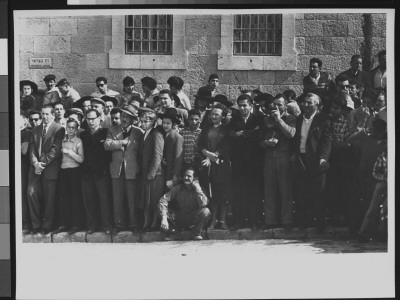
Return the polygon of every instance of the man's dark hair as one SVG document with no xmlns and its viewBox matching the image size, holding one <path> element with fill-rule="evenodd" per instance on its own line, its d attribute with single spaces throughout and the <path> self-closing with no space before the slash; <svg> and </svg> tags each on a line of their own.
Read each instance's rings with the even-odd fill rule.
<svg viewBox="0 0 400 300">
<path fill-rule="evenodd" d="M 41 113 L 38 111 L 34 110 L 30 110 L 28 113 L 28 117 L 31 118 L 29 117 L 35 114 L 38 114 L 40 119 L 42 118 Z"/>
<path fill-rule="evenodd" d="M 380 58 L 385 55 L 386 55 L 386 50 L 382 50 L 377 54 L 378 58 Z"/>
<path fill-rule="evenodd" d="M 361 85 L 358 80 L 353 79 L 349 79 L 349 85 L 355 85 L 358 89 L 359 87 L 360 89 Z"/>
<path fill-rule="evenodd" d="M 228 113 L 228 108 L 224 105 L 220 103 L 215 103 L 212 107 L 212 109 L 216 108 L 217 109 L 221 109 L 222 111 L 223 118 L 224 117 L 226 117 Z"/>
<path fill-rule="evenodd" d="M 59 101 L 55 102 L 51 104 L 54 109 L 56 105 L 62 105 L 62 106 L 65 110 L 65 107 L 62 102 Z"/>
<path fill-rule="evenodd" d="M 338 84 L 338 82 L 342 82 L 347 81 L 349 80 L 348 76 L 344 74 L 340 74 L 336 76 L 335 79 L 335 83 Z"/>
<path fill-rule="evenodd" d="M 123 86 L 127 86 L 134 85 L 135 83 L 134 79 L 132 77 L 128 76 L 126 76 L 123 80 L 122 82 Z"/>
<path fill-rule="evenodd" d="M 239 91 L 243 94 L 245 94 L 250 92 L 252 91 L 247 89 L 243 89 Z"/>
<path fill-rule="evenodd" d="M 248 104 L 253 105 L 253 99 L 247 94 L 242 94 L 240 95 L 239 95 L 236 102 L 237 102 L 238 105 L 240 100 L 241 101 L 247 100 Z"/>
<path fill-rule="evenodd" d="M 283 93 L 284 97 L 289 101 L 290 100 L 296 100 L 297 96 L 295 92 L 293 91 L 295 90 L 289 89 L 287 91 L 286 89 Z"/>
<path fill-rule="evenodd" d="M 172 92 L 168 89 L 162 89 L 159 93 L 159 95 L 164 94 L 168 94 L 172 101 L 173 99 L 174 101 L 174 97 Z"/>
<path fill-rule="evenodd" d="M 106 85 L 107 83 L 107 79 L 104 77 L 100 77 L 96 78 L 96 82 L 95 80 L 96 83 L 100 81 L 103 81 Z"/>
<path fill-rule="evenodd" d="M 262 94 L 262 92 L 258 89 L 253 89 L 252 92 L 254 94 L 257 96 Z"/>
<path fill-rule="evenodd" d="M 314 57 L 315 58 L 311 58 L 309 63 L 310 65 L 314 63 L 317 63 L 319 68 L 323 67 L 322 66 L 322 62 L 321 59 Z"/>
<path fill-rule="evenodd" d="M 78 127 L 79 129 L 79 124 L 77 120 L 73 118 L 68 118 L 66 122 L 66 124 L 73 123 L 75 123 L 77 129 Z"/>
<path fill-rule="evenodd" d="M 42 110 L 45 108 L 50 108 L 51 109 L 51 113 L 54 114 L 55 110 L 54 112 L 54 108 L 51 104 L 47 104 L 42 106 Z"/>
<path fill-rule="evenodd" d="M 286 101 L 285 102 L 286 104 L 287 100 L 284 94 L 280 93 L 278 93 L 278 95 L 277 93 L 273 99 L 274 100 L 282 98 Z"/>
<path fill-rule="evenodd" d="M 171 76 L 167 81 L 168 84 L 173 87 L 177 89 L 177 90 L 181 90 L 184 84 L 184 80 L 183 82 L 182 78 L 175 76 Z"/>
<path fill-rule="evenodd" d="M 86 116 L 91 112 L 95 112 L 96 113 L 96 117 L 100 117 L 101 116 L 99 111 L 95 109 L 91 108 L 86 111 Z"/>
<path fill-rule="evenodd" d="M 361 55 L 355 54 L 357 55 L 353 55 L 351 58 L 351 62 L 353 62 L 359 59 L 362 59 Z"/>
<path fill-rule="evenodd" d="M 122 112 L 120 108 L 119 107 L 115 107 L 110 111 L 110 115 L 115 115 L 113 114 L 121 113 Z"/>
<path fill-rule="evenodd" d="M 186 172 L 186 171 L 190 170 L 193 171 L 193 176 L 194 178 L 198 178 L 198 172 L 197 168 L 194 167 L 190 165 L 186 167 L 185 167 L 183 172 L 183 176 Z"/>
<path fill-rule="evenodd" d="M 201 118 L 201 112 L 199 110 L 195 109 L 190 109 L 192 110 L 189 110 L 188 114 L 188 118 L 192 115 L 200 116 L 198 117 Z"/>
<path fill-rule="evenodd" d="M 209 76 L 208 81 L 209 81 L 216 78 L 217 79 L 219 79 L 219 76 L 215 73 L 213 73 Z"/>
<path fill-rule="evenodd" d="M 157 81 L 153 78 L 148 76 L 144 77 L 141 80 L 142 85 L 146 86 L 151 90 L 152 90 L 156 89 L 157 85 Z"/>
</svg>

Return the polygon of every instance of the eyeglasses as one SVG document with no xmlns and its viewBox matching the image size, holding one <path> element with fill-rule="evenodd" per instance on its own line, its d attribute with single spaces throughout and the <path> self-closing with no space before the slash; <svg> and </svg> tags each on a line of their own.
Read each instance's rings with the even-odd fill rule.
<svg viewBox="0 0 400 300">
<path fill-rule="evenodd" d="M 106 84 L 98 84 L 97 87 L 102 87 Z"/>
<path fill-rule="evenodd" d="M 89 121 L 92 121 L 98 118 L 99 117 L 94 117 L 96 118 L 85 118 Z"/>
</svg>

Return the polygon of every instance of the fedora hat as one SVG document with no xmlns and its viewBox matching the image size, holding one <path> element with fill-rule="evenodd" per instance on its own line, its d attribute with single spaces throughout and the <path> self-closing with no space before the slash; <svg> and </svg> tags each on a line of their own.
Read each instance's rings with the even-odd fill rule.
<svg viewBox="0 0 400 300">
<path fill-rule="evenodd" d="M 138 117 L 137 112 L 134 107 L 130 105 L 127 105 L 125 106 L 121 108 L 120 108 L 122 112 L 123 112 L 128 115 L 136 119 L 138 119 Z"/>
<path fill-rule="evenodd" d="M 82 109 L 83 103 L 84 102 L 88 100 L 90 100 L 94 97 L 90 96 L 85 96 L 81 98 L 73 103 L 72 106 L 74 108 L 78 108 Z"/>
<path fill-rule="evenodd" d="M 161 114 L 161 113 L 158 115 L 160 119 L 168 118 L 172 120 L 172 122 L 173 122 L 178 125 L 181 123 L 180 116 L 179 118 L 178 111 L 174 108 L 171 107 L 166 109 L 164 114 Z"/>
<path fill-rule="evenodd" d="M 105 106 L 105 102 L 104 100 L 100 98 L 95 97 L 91 99 L 91 103 L 94 103 L 92 102 L 103 104 L 101 105 Z"/>
<path fill-rule="evenodd" d="M 21 81 L 20 82 L 20 90 L 22 93 L 23 87 L 24 86 L 29 85 L 31 87 L 32 91 L 32 93 L 36 93 L 38 89 L 38 88 L 37 84 L 29 80 L 23 80 Z"/>
<path fill-rule="evenodd" d="M 105 95 L 100 98 L 103 100 L 105 101 L 103 102 L 111 101 L 113 103 L 114 107 L 118 106 L 118 99 L 117 99 L 114 97 L 106 95 Z"/>
</svg>

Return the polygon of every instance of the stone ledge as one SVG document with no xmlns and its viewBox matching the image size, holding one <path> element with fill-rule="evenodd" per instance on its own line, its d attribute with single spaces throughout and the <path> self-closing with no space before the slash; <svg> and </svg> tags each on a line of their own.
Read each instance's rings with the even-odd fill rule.
<svg viewBox="0 0 400 300">
<path fill-rule="evenodd" d="M 304 240 L 307 239 L 330 239 L 334 240 L 347 239 L 351 239 L 348 228 L 328 226 L 323 232 L 318 232 L 317 228 L 308 228 L 304 229 L 296 228 L 289 229 L 279 228 L 270 229 L 262 231 L 254 231 L 249 228 L 240 229 L 236 231 L 226 230 L 208 230 L 202 234 L 203 238 L 209 240 L 253 240 L 276 239 Z M 108 235 L 102 232 L 96 232 L 92 234 L 88 234 L 85 232 L 78 232 L 71 235 L 65 232 L 56 234 L 49 234 L 45 235 L 39 234 L 34 235 L 30 234 L 23 234 L 23 243 L 68 243 L 72 242 L 103 243 L 145 243 L 165 241 L 165 233 L 159 231 L 133 234 L 129 231 L 122 231 L 115 235 Z M 192 233 L 188 231 L 178 232 L 170 236 L 171 240 L 182 241 L 192 240 Z"/>
</svg>

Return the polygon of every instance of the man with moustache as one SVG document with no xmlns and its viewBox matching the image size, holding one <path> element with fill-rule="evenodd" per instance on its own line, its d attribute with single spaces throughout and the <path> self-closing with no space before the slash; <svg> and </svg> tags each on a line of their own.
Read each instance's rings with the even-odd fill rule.
<svg viewBox="0 0 400 300">
<path fill-rule="evenodd" d="M 128 226 L 131 231 L 135 233 L 139 232 L 139 226 L 137 220 L 136 205 L 136 198 L 138 194 L 138 184 L 137 180 L 140 167 L 139 158 L 139 151 L 143 134 L 142 130 L 133 125 L 134 119 L 138 118 L 132 106 L 125 106 L 121 111 L 121 125 L 111 127 L 108 131 L 106 140 L 104 144 L 105 151 L 112 151 L 112 159 L 110 163 L 110 171 L 112 180 L 113 194 L 114 228 L 114 232 L 117 233 Z M 128 207 L 128 215 L 125 208 Z"/>
<path fill-rule="evenodd" d="M 159 207 L 161 218 L 161 230 L 166 231 L 171 231 L 170 227 L 175 227 L 175 229 L 189 229 L 191 232 L 194 240 L 201 240 L 203 239 L 201 235 L 202 230 L 207 224 L 211 213 L 207 207 L 208 199 L 201 188 L 194 168 L 189 166 L 184 172 L 183 183 L 175 186 L 159 200 L 158 209 Z M 172 204 L 174 205 L 174 209 L 171 208 Z"/>
</svg>

